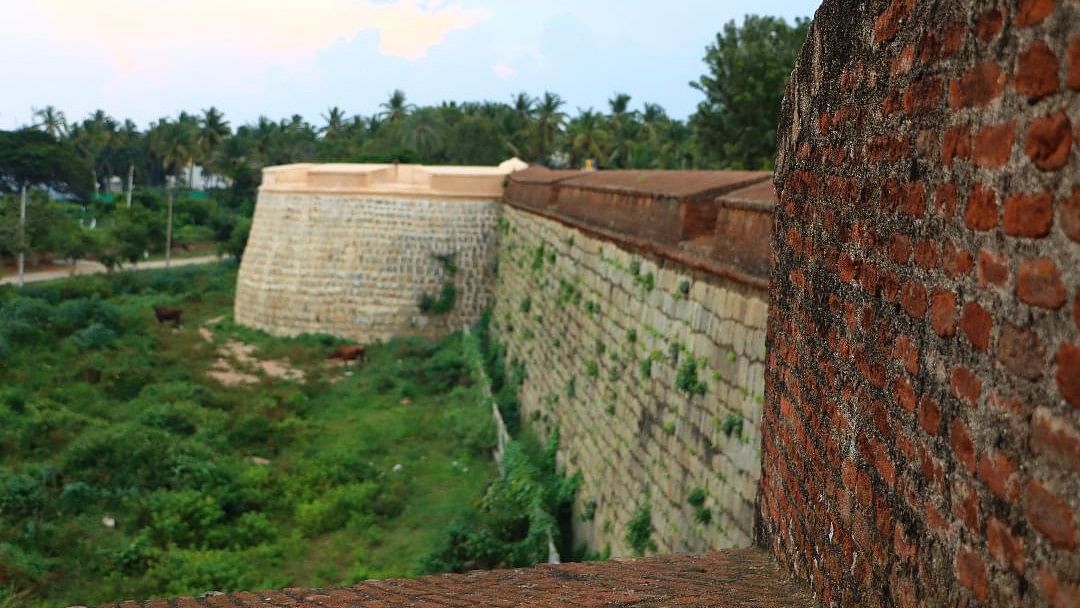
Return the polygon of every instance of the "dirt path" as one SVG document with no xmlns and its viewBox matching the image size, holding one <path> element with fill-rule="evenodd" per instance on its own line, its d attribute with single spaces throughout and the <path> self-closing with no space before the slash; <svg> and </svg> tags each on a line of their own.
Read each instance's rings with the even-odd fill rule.
<svg viewBox="0 0 1080 608">
<path fill-rule="evenodd" d="M 79 260 L 74 267 L 66 266 L 60 269 L 26 273 L 25 278 L 25 283 L 32 283 L 67 278 L 71 276 L 97 274 L 107 272 L 106 266 L 92 261 Z M 172 260 L 171 267 L 176 267 L 212 263 L 223 259 L 217 256 L 210 255 L 188 258 L 180 258 Z M 166 268 L 165 260 L 155 260 L 138 264 L 125 265 L 122 270 L 138 270 L 159 269 Z M 17 274 L 0 277 L 0 285 L 18 285 L 18 279 Z"/>
</svg>

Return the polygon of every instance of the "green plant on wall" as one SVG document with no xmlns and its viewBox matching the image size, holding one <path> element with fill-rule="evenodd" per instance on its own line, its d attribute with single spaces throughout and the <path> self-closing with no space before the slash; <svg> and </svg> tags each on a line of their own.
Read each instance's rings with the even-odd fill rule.
<svg viewBox="0 0 1080 608">
<path fill-rule="evenodd" d="M 444 254 L 432 254 L 432 258 L 439 264 L 446 278 L 437 297 L 429 294 L 422 294 L 418 302 L 418 307 L 423 314 L 446 315 L 452 311 L 456 302 L 457 289 L 454 282 L 454 278 L 458 271 L 456 263 L 456 253 L 448 253 Z"/>
<path fill-rule="evenodd" d="M 652 538 L 653 531 L 651 513 L 651 507 L 647 504 L 638 507 L 633 517 L 629 522 L 625 538 L 626 542 L 633 550 L 635 554 L 639 556 L 643 555 L 648 551 L 656 551 L 657 547 Z"/>
<path fill-rule="evenodd" d="M 676 378 L 676 385 L 678 389 L 691 396 L 705 394 L 707 386 L 704 382 L 699 379 L 698 372 L 698 362 L 692 356 L 687 356 L 679 368 Z"/>
<path fill-rule="evenodd" d="M 594 360 L 590 360 L 586 365 L 586 372 L 587 376 L 594 379 L 598 377 L 599 373 L 599 368 L 598 363 Z"/>
<path fill-rule="evenodd" d="M 687 496 L 687 501 L 694 509 L 696 521 L 703 525 L 708 525 L 712 519 L 712 511 L 704 506 L 707 497 L 707 493 L 705 489 L 701 487 L 696 487 L 691 490 Z"/>
<path fill-rule="evenodd" d="M 651 378 L 652 362 L 652 358 L 647 358 L 642 360 L 639 364 L 639 368 L 640 374 L 643 379 L 647 379 Z"/>
<path fill-rule="evenodd" d="M 729 438 L 733 436 L 740 438 L 742 437 L 743 427 L 743 418 L 737 414 L 733 413 L 729 413 L 725 418 L 721 426 L 721 429 L 725 435 Z"/>
</svg>

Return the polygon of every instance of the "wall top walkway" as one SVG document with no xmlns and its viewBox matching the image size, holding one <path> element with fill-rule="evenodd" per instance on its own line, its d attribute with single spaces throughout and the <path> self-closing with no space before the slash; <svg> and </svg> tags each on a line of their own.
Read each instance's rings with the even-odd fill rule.
<svg viewBox="0 0 1080 608">
<path fill-rule="evenodd" d="M 355 194 L 390 195 L 400 197 L 468 198 L 486 198 L 497 199 L 502 196 L 507 175 L 529 166 L 518 159 L 511 159 L 496 166 L 430 166 L 403 164 L 296 164 L 264 168 L 261 191 L 306 194 Z"/>
<path fill-rule="evenodd" d="M 750 171 L 558 171 L 532 167 L 509 176 L 505 200 L 508 204 L 584 230 L 594 236 L 673 261 L 690 268 L 762 289 L 767 289 L 772 210 L 776 200 L 770 173 Z"/>
<path fill-rule="evenodd" d="M 547 565 L 526 569 L 483 571 L 400 580 L 369 581 L 350 588 L 330 589 L 287 589 L 281 592 L 218 594 L 207 594 L 200 598 L 121 603 L 114 608 L 221 607 L 273 608 L 291 606 L 318 608 L 458 607 L 463 606 L 483 608 L 500 606 L 564 607 L 568 606 L 646 608 L 669 606 L 724 608 L 749 607 L 789 608 L 812 606 L 811 597 L 796 588 L 766 553 L 756 549 L 740 549 L 695 556 L 682 555 L 654 557 L 633 560 Z"/>
</svg>

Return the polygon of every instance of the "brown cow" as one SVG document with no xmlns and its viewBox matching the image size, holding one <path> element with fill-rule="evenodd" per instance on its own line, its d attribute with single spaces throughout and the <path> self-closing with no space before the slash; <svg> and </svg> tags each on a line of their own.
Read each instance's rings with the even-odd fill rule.
<svg viewBox="0 0 1080 608">
<path fill-rule="evenodd" d="M 347 363 L 351 361 L 362 361 L 365 353 L 365 347 L 356 345 L 345 345 L 336 349 L 329 357 L 331 359 L 337 359 Z"/>
<path fill-rule="evenodd" d="M 179 327 L 182 322 L 182 310 L 180 309 L 164 307 L 155 305 L 153 308 L 158 323 L 161 324 L 167 321 L 172 321 L 175 327 Z"/>
</svg>

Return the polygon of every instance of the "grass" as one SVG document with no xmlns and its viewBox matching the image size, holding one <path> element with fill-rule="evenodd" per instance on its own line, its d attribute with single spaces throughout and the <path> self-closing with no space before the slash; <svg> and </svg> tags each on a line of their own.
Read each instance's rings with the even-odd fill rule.
<svg viewBox="0 0 1080 608">
<path fill-rule="evenodd" d="M 280 340 L 231 322 L 235 265 L 224 264 L 77 278 L 31 286 L 20 299 L 15 289 L 0 289 L 0 604 L 35 606 L 90 604 L 217 591 L 348 584 L 365 579 L 418 574 L 424 557 L 442 541 L 451 523 L 470 511 L 496 474 L 489 452 L 494 442 L 493 424 L 465 365 L 460 334 L 439 341 L 397 340 L 369 348 L 365 363 L 345 369 L 327 364 L 326 355 L 342 341 L 323 335 Z M 229 340 L 254 345 L 258 360 L 278 360 L 307 376 L 303 383 L 258 376 L 255 386 L 222 386 L 206 375 Z M 150 311 L 154 303 L 182 307 L 185 325 L 178 330 L 156 324 Z M 204 324 L 215 333 L 210 344 L 197 332 Z M 115 529 L 101 524 L 105 516 L 116 519 Z"/>
</svg>

